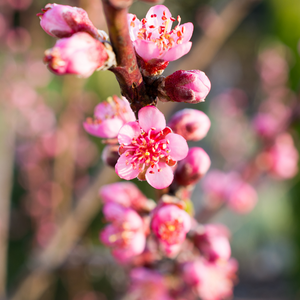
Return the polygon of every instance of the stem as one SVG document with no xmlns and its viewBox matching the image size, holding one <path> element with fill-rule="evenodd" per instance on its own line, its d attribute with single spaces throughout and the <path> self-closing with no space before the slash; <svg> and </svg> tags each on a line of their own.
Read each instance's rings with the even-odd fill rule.
<svg viewBox="0 0 300 300">
<path fill-rule="evenodd" d="M 137 116 L 138 111 L 143 107 L 152 104 L 156 104 L 155 100 L 147 95 L 144 81 L 138 66 L 135 52 L 129 33 L 127 18 L 128 10 L 127 8 L 116 8 L 107 0 L 102 0 L 111 42 L 117 59 L 117 67 L 112 67 L 110 70 L 115 74 L 120 86 L 122 95 L 126 97 L 131 104 L 131 107 Z"/>
</svg>

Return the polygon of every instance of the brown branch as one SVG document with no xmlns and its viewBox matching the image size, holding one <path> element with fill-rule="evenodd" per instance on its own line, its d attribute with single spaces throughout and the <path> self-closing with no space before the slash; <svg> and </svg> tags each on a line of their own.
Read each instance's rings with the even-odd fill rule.
<svg viewBox="0 0 300 300">
<path fill-rule="evenodd" d="M 136 114 L 143 107 L 152 103 L 156 100 L 146 96 L 146 90 L 142 75 L 138 66 L 135 52 L 129 33 L 127 18 L 128 10 L 127 8 L 117 8 L 111 4 L 111 1 L 107 0 L 102 0 L 111 42 L 117 59 L 117 66 L 110 69 L 115 75 L 119 83 L 121 89 L 122 95 L 126 97 L 131 104 L 131 108 Z M 118 2 L 117 0 L 112 2 Z"/>
</svg>

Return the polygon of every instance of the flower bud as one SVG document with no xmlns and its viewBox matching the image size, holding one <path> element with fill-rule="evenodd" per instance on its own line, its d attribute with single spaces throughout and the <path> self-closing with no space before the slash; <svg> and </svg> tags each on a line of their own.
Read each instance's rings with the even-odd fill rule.
<svg viewBox="0 0 300 300">
<path fill-rule="evenodd" d="M 120 145 L 108 145 L 103 149 L 102 154 L 102 159 L 104 163 L 114 168 L 120 156 L 118 152 L 119 146 Z"/>
<path fill-rule="evenodd" d="M 214 261 L 219 259 L 228 260 L 231 255 L 231 250 L 229 241 L 228 236 L 229 238 L 229 230 L 224 226 L 220 224 L 208 224 L 202 227 L 199 227 L 194 237 L 194 241 L 195 245 L 205 257 L 207 259 L 210 261 Z"/>
<path fill-rule="evenodd" d="M 180 134 L 182 136 L 187 140 L 198 141 L 205 137 L 207 133 L 210 128 L 211 124 L 210 120 L 206 114 L 201 111 L 193 109 L 184 109 L 179 111 L 175 114 L 173 116 L 169 122 L 168 126 L 172 129 L 174 133 Z"/>
<path fill-rule="evenodd" d="M 73 7 L 65 5 L 61 5 L 55 3 L 51 4 L 47 4 L 44 9 L 42 9 L 43 12 L 36 15 L 40 17 L 40 24 L 44 31 L 50 35 L 54 37 L 59 38 L 69 37 L 73 34 L 82 31 L 87 32 L 96 38 L 99 36 L 97 28 L 94 26 L 88 17 L 87 12 L 81 8 Z"/>
<path fill-rule="evenodd" d="M 88 34 L 83 32 L 79 32 L 68 38 L 63 38 L 57 41 L 54 47 L 45 51 L 44 61 L 48 64 L 48 68 L 56 74 L 58 75 L 71 74 L 76 74 L 84 77 L 88 77 L 96 70 L 104 67 L 109 59 L 109 56 L 105 47 L 101 42 L 95 39 Z"/>
<path fill-rule="evenodd" d="M 202 148 L 198 147 L 194 147 L 189 150 L 187 157 L 178 163 L 178 166 L 174 174 L 175 180 L 179 185 L 186 186 L 194 184 L 205 175 L 209 168 L 211 164 L 211 160 L 207 154 Z"/>
<path fill-rule="evenodd" d="M 204 101 L 211 88 L 211 84 L 208 78 L 205 73 L 198 70 L 191 70 L 189 71 L 179 70 L 165 78 L 165 83 L 164 92 L 168 98 L 172 101 L 178 102 L 182 102 L 195 104 Z"/>
</svg>

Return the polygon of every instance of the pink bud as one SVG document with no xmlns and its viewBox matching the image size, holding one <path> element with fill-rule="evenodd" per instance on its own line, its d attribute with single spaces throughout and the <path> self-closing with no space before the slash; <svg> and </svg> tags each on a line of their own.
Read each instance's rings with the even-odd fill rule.
<svg viewBox="0 0 300 300">
<path fill-rule="evenodd" d="M 211 88 L 211 84 L 208 78 L 205 73 L 198 70 L 191 70 L 189 71 L 179 70 L 165 78 L 165 94 L 169 97 L 171 101 L 180 102 L 190 103 L 194 104 L 196 103 L 203 102 L 208 94 Z"/>
<path fill-rule="evenodd" d="M 196 232 L 194 239 L 195 246 L 199 249 L 202 254 L 210 261 L 214 261 L 218 259 L 228 260 L 231 255 L 231 251 L 230 244 L 228 239 L 229 233 L 228 229 L 224 226 L 220 224 L 208 224 Z"/>
<path fill-rule="evenodd" d="M 76 74 L 84 77 L 88 77 L 96 70 L 104 66 L 109 57 L 105 47 L 101 42 L 95 39 L 88 34 L 83 32 L 79 32 L 68 38 L 63 38 L 57 41 L 54 47 L 45 51 L 45 56 L 44 61 L 48 64 L 48 68 L 56 74 L 58 75 L 71 74 Z"/>
<path fill-rule="evenodd" d="M 151 224 L 151 228 L 158 239 L 160 244 L 165 252 L 168 256 L 172 256 L 176 254 L 180 250 L 180 246 L 185 239 L 186 233 L 190 230 L 191 226 L 191 218 L 185 211 L 181 209 L 176 205 L 170 204 L 161 207 L 154 211 Z"/>
<path fill-rule="evenodd" d="M 189 150 L 187 157 L 178 163 L 178 166 L 174 174 L 175 180 L 179 185 L 185 186 L 189 185 L 194 184 L 204 176 L 210 167 L 211 163 L 210 159 L 206 152 L 202 148 L 198 147 L 194 147 Z"/>
<path fill-rule="evenodd" d="M 229 189 L 227 203 L 231 209 L 237 213 L 242 214 L 246 214 L 253 210 L 257 202 L 257 194 L 255 190 L 252 186 L 245 182 L 241 181 L 236 181 L 238 182 L 232 182 L 232 187 L 229 187 Z"/>
<path fill-rule="evenodd" d="M 69 37 L 73 34 L 82 31 L 87 32 L 95 38 L 99 36 L 97 28 L 95 27 L 89 19 L 86 11 L 81 8 L 73 7 L 65 5 L 61 5 L 55 3 L 51 4 L 47 4 L 44 9 L 42 9 L 43 12 L 36 15 L 40 17 L 40 24 L 44 31 L 50 35 L 54 37 L 59 38 Z"/>
<path fill-rule="evenodd" d="M 298 166 L 299 156 L 297 149 L 295 148 L 292 136 L 288 133 L 283 133 L 276 138 L 274 145 L 260 154 L 256 160 L 257 166 L 261 169 L 270 173 L 274 177 L 278 179 L 288 179 L 293 177 L 297 174 L 298 170 Z"/>
<path fill-rule="evenodd" d="M 170 121 L 168 125 L 172 129 L 174 133 L 180 134 L 182 136 L 187 140 L 198 141 L 202 139 L 206 136 L 208 131 L 210 128 L 211 124 L 210 120 L 206 114 L 201 111 L 193 109 L 183 109 L 174 114 Z"/>
</svg>

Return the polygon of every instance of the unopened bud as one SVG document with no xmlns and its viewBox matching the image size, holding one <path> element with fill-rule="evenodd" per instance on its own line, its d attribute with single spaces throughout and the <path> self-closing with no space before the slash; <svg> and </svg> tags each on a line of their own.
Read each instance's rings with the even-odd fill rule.
<svg viewBox="0 0 300 300">
<path fill-rule="evenodd" d="M 201 111 L 193 109 L 183 109 L 174 114 L 169 122 L 168 126 L 172 129 L 174 133 L 180 134 L 182 136 L 187 140 L 198 141 L 205 137 L 207 133 L 210 128 L 211 124 L 210 120 L 206 114 Z"/>
<path fill-rule="evenodd" d="M 175 180 L 179 185 L 186 186 L 194 184 L 204 176 L 210 167 L 211 161 L 208 155 L 202 148 L 198 147 L 194 147 L 190 149 L 186 158 L 178 162 L 178 166 L 175 172 L 174 177 Z"/>
<path fill-rule="evenodd" d="M 37 14 L 40 18 L 40 24 L 44 31 L 50 35 L 57 38 L 61 38 L 68 37 L 75 33 L 84 31 L 92 35 L 93 37 L 98 38 L 99 34 L 97 29 L 92 23 L 88 17 L 87 12 L 81 8 L 73 7 L 65 5 L 61 5 L 54 3 L 52 4 L 47 4 L 43 10 L 42 8 L 42 13 Z"/>
<path fill-rule="evenodd" d="M 107 69 L 112 62 L 111 57 L 114 53 L 104 45 L 104 44 L 97 40 L 87 33 L 83 32 L 79 32 L 68 38 L 63 38 L 57 41 L 54 47 L 45 51 L 44 61 L 48 64 L 48 68 L 56 74 L 58 75 L 75 74 L 85 77 L 89 76 L 98 69 Z"/>
<path fill-rule="evenodd" d="M 211 88 L 211 84 L 208 78 L 205 73 L 198 70 L 189 70 L 191 71 L 178 70 L 164 79 L 165 86 L 160 88 L 160 92 L 162 93 L 162 96 L 170 100 L 170 101 L 190 103 L 194 104 L 204 101 Z"/>
<path fill-rule="evenodd" d="M 120 145 L 109 145 L 105 147 L 102 152 L 102 159 L 104 163 L 114 168 L 120 156 L 118 152 L 119 146 Z"/>
</svg>

